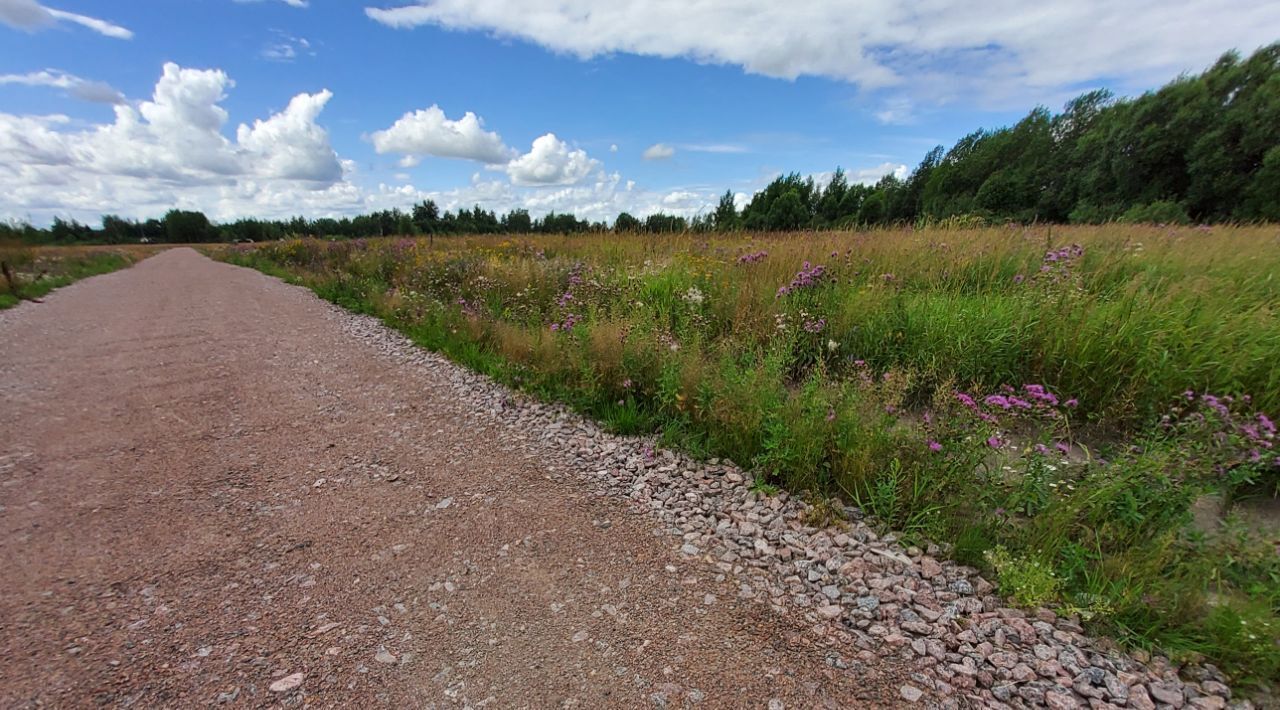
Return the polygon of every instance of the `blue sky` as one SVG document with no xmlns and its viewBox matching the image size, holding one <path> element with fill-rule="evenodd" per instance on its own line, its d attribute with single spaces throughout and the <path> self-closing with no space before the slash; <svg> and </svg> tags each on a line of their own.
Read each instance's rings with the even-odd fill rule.
<svg viewBox="0 0 1280 710">
<path fill-rule="evenodd" d="M 594 219 L 611 219 L 620 211 L 698 213 L 728 188 L 745 197 L 783 170 L 817 174 L 838 166 L 865 181 L 913 166 L 933 144 L 949 144 L 975 128 L 1009 124 L 1040 103 L 1055 109 L 1081 90 L 1104 86 L 1128 95 L 1159 85 L 1183 71 L 1198 71 L 1231 47 L 1247 52 L 1273 39 L 1280 15 L 1274 3 L 1239 0 L 1230 13 L 1202 0 L 1018 3 L 1001 0 L 978 7 L 934 0 L 815 0 L 787 5 L 765 0 L 705 0 L 695 3 L 595 0 L 311 0 L 133 0 L 122 4 L 71 0 L 0 0 L 0 218 L 48 222 L 56 213 L 94 222 L 103 213 L 150 217 L 174 206 L 203 209 L 214 217 L 347 214 L 434 199 L 446 207 L 572 211 Z"/>
</svg>

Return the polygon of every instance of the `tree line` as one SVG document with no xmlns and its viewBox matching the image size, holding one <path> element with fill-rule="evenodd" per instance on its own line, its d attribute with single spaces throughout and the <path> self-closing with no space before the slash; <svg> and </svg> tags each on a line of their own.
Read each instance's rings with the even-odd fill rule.
<svg viewBox="0 0 1280 710">
<path fill-rule="evenodd" d="M 1230 51 L 1203 73 L 1179 77 L 1159 89 L 1131 99 L 1119 99 L 1107 90 L 1090 91 L 1068 102 L 1058 115 L 1040 106 L 1012 126 L 970 133 L 948 150 L 935 146 L 905 179 L 890 174 L 873 185 L 853 184 L 839 168 L 823 183 L 796 173 L 780 176 L 758 192 L 739 211 L 732 191 L 724 193 L 713 211 L 690 218 L 658 212 L 641 219 L 623 211 L 610 225 L 558 212 L 535 219 L 523 208 L 500 215 L 480 207 L 442 212 L 433 200 L 422 201 L 408 210 L 391 209 L 353 217 L 279 220 L 243 219 L 215 225 L 199 211 L 171 210 L 162 218 L 137 221 L 107 214 L 98 228 L 57 217 L 48 229 L 21 223 L 0 224 L 0 236 L 35 243 L 265 241 L 291 236 L 358 237 L 416 234 L 647 232 L 822 229 L 896 224 L 1030 222 L 1054 223 L 1280 221 L 1280 45 L 1278 41 L 1245 57 Z"/>
</svg>

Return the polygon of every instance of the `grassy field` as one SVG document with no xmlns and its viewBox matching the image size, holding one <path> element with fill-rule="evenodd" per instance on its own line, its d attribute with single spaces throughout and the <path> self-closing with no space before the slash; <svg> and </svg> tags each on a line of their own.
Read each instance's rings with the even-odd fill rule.
<svg viewBox="0 0 1280 710">
<path fill-rule="evenodd" d="M 1245 682 L 1280 680 L 1280 559 L 1276 529 L 1251 511 L 1275 503 L 1280 477 L 1271 415 L 1280 410 L 1280 230 L 1267 228 L 1185 228 L 1106 226 L 756 235 L 505 237 L 285 242 L 223 251 L 223 259 L 291 278 L 340 305 L 379 316 L 421 344 L 515 386 L 591 414 L 621 432 L 660 432 L 668 443 L 705 456 L 727 457 L 755 472 L 759 488 L 782 486 L 824 502 L 835 496 L 854 503 L 908 538 L 949 543 L 953 557 L 986 568 L 1014 602 L 1075 610 L 1100 632 L 1180 658 L 1207 657 Z"/>
<path fill-rule="evenodd" d="M 81 246 L 48 246 L 34 247 L 0 243 L 0 261 L 7 265 L 13 282 L 0 275 L 0 309 L 13 307 L 23 299 L 39 299 L 54 290 L 84 278 L 124 268 L 164 247 L 159 245 Z"/>
</svg>

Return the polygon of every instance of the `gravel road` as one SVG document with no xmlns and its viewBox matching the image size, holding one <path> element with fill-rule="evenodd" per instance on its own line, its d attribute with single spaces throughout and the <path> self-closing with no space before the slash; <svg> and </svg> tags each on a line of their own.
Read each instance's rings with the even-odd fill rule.
<svg viewBox="0 0 1280 710">
<path fill-rule="evenodd" d="M 688 554 L 648 513 L 566 474 L 562 457 L 517 444 L 540 436 L 536 424 L 513 428 L 492 417 L 472 417 L 441 369 L 410 367 L 368 338 L 353 337 L 351 319 L 308 293 L 252 271 L 214 262 L 189 249 L 173 249 L 120 272 L 89 279 L 0 315 L 0 556 L 0 707 L 112 706 L 162 707 L 298 705 L 360 707 L 748 707 L 897 706 L 917 694 L 901 656 L 854 658 L 806 616 L 778 614 L 762 599 L 749 599 L 712 559 Z"/>
</svg>

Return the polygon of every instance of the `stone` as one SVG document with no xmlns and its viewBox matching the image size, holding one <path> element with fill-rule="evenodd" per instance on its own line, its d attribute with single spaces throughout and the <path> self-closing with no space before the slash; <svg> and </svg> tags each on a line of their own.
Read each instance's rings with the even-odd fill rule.
<svg viewBox="0 0 1280 710">
<path fill-rule="evenodd" d="M 1155 710 L 1155 704 L 1152 700 L 1145 686 L 1139 684 L 1130 687 L 1127 706 L 1136 710 Z"/>
<path fill-rule="evenodd" d="M 299 672 L 281 678 L 273 682 L 269 686 L 269 691 L 278 693 L 291 691 L 301 685 L 305 677 L 305 673 Z"/>
<path fill-rule="evenodd" d="M 1079 707 L 1079 703 L 1069 694 L 1054 690 L 1044 692 L 1044 704 L 1051 710 L 1074 710 Z"/>
<path fill-rule="evenodd" d="M 453 501 L 453 497 L 448 497 L 436 503 L 435 507 L 437 510 L 441 510 L 446 509 L 452 505 Z"/>
<path fill-rule="evenodd" d="M 374 658 L 376 662 L 389 665 L 395 663 L 397 659 L 395 655 L 386 650 L 385 647 L 380 647 Z"/>
<path fill-rule="evenodd" d="M 835 619 L 841 616 L 843 609 L 838 605 L 826 605 L 818 607 L 817 612 L 820 616 L 826 619 Z"/>
<path fill-rule="evenodd" d="M 923 693 L 920 689 L 908 684 L 900 687 L 900 694 L 902 698 L 911 703 L 917 702 L 923 697 Z"/>
<path fill-rule="evenodd" d="M 1185 698 L 1180 683 L 1174 682 L 1165 681 L 1161 682 L 1151 682 L 1146 686 L 1152 698 L 1158 702 L 1170 705 L 1175 708 L 1181 708 L 1185 703 Z"/>
</svg>

